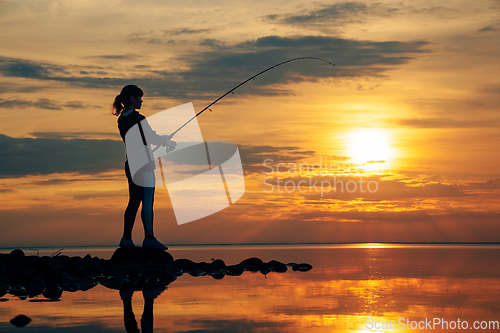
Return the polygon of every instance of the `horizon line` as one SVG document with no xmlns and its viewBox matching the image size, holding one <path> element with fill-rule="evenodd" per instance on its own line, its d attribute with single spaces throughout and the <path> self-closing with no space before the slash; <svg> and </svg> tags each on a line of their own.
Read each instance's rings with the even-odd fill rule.
<svg viewBox="0 0 500 333">
<path fill-rule="evenodd" d="M 168 246 L 176 247 L 217 246 L 277 246 L 300 245 L 347 245 L 378 244 L 401 245 L 500 245 L 500 241 L 492 242 L 435 242 L 416 241 L 412 242 L 341 242 L 323 243 L 325 242 L 317 243 L 313 242 L 289 243 L 198 243 L 176 244 L 168 244 Z M 50 249 L 61 248 L 61 250 L 65 249 L 90 248 L 118 248 L 118 245 L 111 245 L 68 245 L 66 246 L 62 245 L 40 246 L 16 246 L 0 247 L 0 250 L 15 249 L 27 249 L 31 250 L 42 249 Z"/>
</svg>

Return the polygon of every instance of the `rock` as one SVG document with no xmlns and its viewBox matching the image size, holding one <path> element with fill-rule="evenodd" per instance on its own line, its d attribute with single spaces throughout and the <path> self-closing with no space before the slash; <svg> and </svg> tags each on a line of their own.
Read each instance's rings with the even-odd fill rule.
<svg viewBox="0 0 500 333">
<path fill-rule="evenodd" d="M 51 283 L 47 285 L 45 290 L 42 294 L 45 298 L 50 299 L 59 299 L 61 296 L 63 292 L 63 291 L 58 285 L 54 283 Z"/>
<path fill-rule="evenodd" d="M 268 262 L 268 265 L 270 265 L 270 270 L 274 272 L 283 273 L 287 272 L 287 265 L 285 265 L 285 264 L 275 260 L 272 260 Z"/>
<path fill-rule="evenodd" d="M 197 277 L 206 275 L 206 272 L 201 270 L 192 270 L 194 271 L 190 271 L 189 274 L 194 277 Z"/>
<path fill-rule="evenodd" d="M 238 265 L 244 269 L 244 270 L 249 271 L 253 273 L 260 272 L 259 267 L 252 265 L 241 263 Z"/>
<path fill-rule="evenodd" d="M 152 263 L 173 263 L 173 257 L 167 252 L 163 250 L 152 249 L 148 248 L 136 247 L 138 248 L 119 248 L 115 251 L 110 260 L 113 263 L 117 263 L 124 260 L 130 263 L 135 263 L 144 265 L 148 260 Z"/>
<path fill-rule="evenodd" d="M 245 269 L 239 265 L 231 265 L 226 267 L 227 273 L 228 271 L 227 275 L 234 276 L 239 276 L 243 273 Z"/>
<path fill-rule="evenodd" d="M 158 285 L 159 284 L 159 280 L 158 277 L 154 276 L 150 276 L 146 278 L 146 283 L 148 286 L 149 287 L 154 287 Z"/>
<path fill-rule="evenodd" d="M 221 272 L 214 272 L 210 274 L 214 279 L 219 280 L 224 278 L 225 274 Z"/>
<path fill-rule="evenodd" d="M 244 260 L 239 264 L 255 266 L 256 267 L 260 267 L 263 263 L 264 262 L 260 259 L 255 257 L 251 257 L 253 258 L 249 258 Z"/>
<path fill-rule="evenodd" d="M 13 287 L 9 290 L 9 293 L 13 295 L 18 297 L 25 296 L 27 297 L 28 296 L 28 292 L 27 292 L 25 287 L 21 285 L 17 285 Z"/>
<path fill-rule="evenodd" d="M 11 258 L 17 260 L 22 259 L 26 256 L 25 255 L 23 251 L 19 249 L 16 249 L 10 252 L 10 256 Z"/>
<path fill-rule="evenodd" d="M 7 276 L 10 281 L 11 281 L 11 285 L 15 285 L 24 283 L 28 283 L 32 281 L 32 277 L 37 274 L 35 272 L 35 274 L 29 269 L 25 267 L 15 267 L 7 272 Z"/>
<path fill-rule="evenodd" d="M 144 268 L 139 265 L 135 264 L 131 264 L 126 270 L 125 272 L 128 274 L 129 279 L 132 278 L 138 277 L 144 272 Z"/>
<path fill-rule="evenodd" d="M 177 276 L 169 271 L 165 270 L 158 270 L 157 275 L 156 275 L 159 279 L 160 283 L 165 286 L 171 283 L 177 279 Z"/>
<path fill-rule="evenodd" d="M 212 261 L 211 266 L 217 268 L 225 268 L 226 266 L 224 261 L 220 259 L 215 259 L 217 260 Z"/>
<path fill-rule="evenodd" d="M 49 300 L 40 301 L 58 300 L 62 295 L 63 291 L 83 291 L 93 288 L 99 281 L 103 286 L 113 289 L 121 289 L 142 290 L 154 288 L 164 288 L 186 272 L 195 277 L 209 275 L 216 279 L 223 279 L 226 275 L 233 276 L 240 276 L 244 271 L 259 272 L 265 275 L 271 272 L 286 272 L 289 265 L 295 271 L 300 271 L 304 272 L 313 269 L 311 265 L 304 263 L 300 264 L 292 263 L 287 265 L 275 260 L 264 263 L 261 259 L 254 257 L 246 259 L 236 265 L 227 266 L 222 259 L 214 259 L 210 262 L 194 262 L 188 259 L 174 259 L 167 251 L 144 248 L 118 248 L 110 260 L 93 257 L 88 254 L 83 258 L 76 256 L 71 257 L 58 253 L 50 257 L 27 256 L 20 250 L 15 250 L 8 254 L 0 254 L 0 297 L 9 293 L 23 299 L 41 294 Z"/>
<path fill-rule="evenodd" d="M 2 282 L 0 282 L 0 297 L 2 297 L 9 292 L 10 288 L 11 290 L 10 286 Z"/>
<path fill-rule="evenodd" d="M 308 271 L 312 269 L 312 266 L 310 264 L 304 263 L 300 263 L 302 264 L 297 264 L 294 266 L 292 267 L 293 271 L 299 271 L 304 272 Z"/>
<path fill-rule="evenodd" d="M 24 327 L 30 323 L 32 319 L 24 315 L 18 315 L 10 321 L 11 324 L 17 327 Z"/>
<path fill-rule="evenodd" d="M 63 274 L 56 268 L 51 266 L 47 270 L 39 273 L 39 276 L 44 280 L 46 284 L 53 283 L 60 283 L 64 282 Z"/>
<path fill-rule="evenodd" d="M 85 264 L 84 268 L 89 276 L 92 276 L 93 278 L 97 278 L 101 276 L 103 272 L 103 270 L 99 265 L 92 262 L 90 262 Z"/>
<path fill-rule="evenodd" d="M 46 287 L 45 283 L 42 281 L 43 282 L 38 282 L 26 283 L 22 285 L 25 288 L 26 292 L 26 293 L 30 298 L 38 295 L 42 294 Z"/>
<path fill-rule="evenodd" d="M 177 276 L 181 276 L 183 275 L 183 271 L 176 265 L 174 264 L 166 263 L 159 266 L 162 270 L 165 270 Z"/>
<path fill-rule="evenodd" d="M 103 279 L 100 283 L 106 287 L 112 289 L 120 290 L 124 283 L 124 280 L 121 279 L 115 276 L 105 279 Z"/>
<path fill-rule="evenodd" d="M 62 271 L 67 273 L 74 277 L 84 278 L 88 277 L 87 273 L 82 264 L 77 263 L 77 260 L 73 260 L 73 261 L 66 264 L 61 270 Z"/>
<path fill-rule="evenodd" d="M 9 278 L 6 276 L 2 274 L 0 274 L 0 282 L 10 286 L 11 283 Z"/>
<path fill-rule="evenodd" d="M 64 283 L 60 284 L 61 289 L 64 291 L 74 292 L 79 290 L 84 291 L 88 290 L 93 288 L 97 283 L 89 279 L 84 278 L 72 277 L 68 277 L 70 278 L 65 278 L 65 279 Z"/>
<path fill-rule="evenodd" d="M 196 264 L 196 269 L 205 271 L 210 270 L 213 268 L 210 263 L 205 262 L 201 262 Z"/>
<path fill-rule="evenodd" d="M 268 263 L 264 263 L 260 266 L 259 267 L 259 271 L 264 275 L 266 275 L 271 272 L 271 265 L 267 264 Z"/>
<path fill-rule="evenodd" d="M 172 263 L 174 264 L 178 267 L 184 272 L 188 272 L 192 270 L 196 269 L 197 265 L 196 263 L 188 259 L 177 259 Z"/>
</svg>

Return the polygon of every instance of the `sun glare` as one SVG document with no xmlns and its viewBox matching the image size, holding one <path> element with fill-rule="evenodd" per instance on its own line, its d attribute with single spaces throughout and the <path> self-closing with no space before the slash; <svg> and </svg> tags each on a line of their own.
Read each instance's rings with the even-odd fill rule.
<svg viewBox="0 0 500 333">
<path fill-rule="evenodd" d="M 390 159 L 392 154 L 392 150 L 389 144 L 389 136 L 386 131 L 378 129 L 367 129 L 353 132 L 348 136 L 349 156 L 353 162 L 358 164 L 373 163 L 381 163 L 388 162 Z"/>
</svg>

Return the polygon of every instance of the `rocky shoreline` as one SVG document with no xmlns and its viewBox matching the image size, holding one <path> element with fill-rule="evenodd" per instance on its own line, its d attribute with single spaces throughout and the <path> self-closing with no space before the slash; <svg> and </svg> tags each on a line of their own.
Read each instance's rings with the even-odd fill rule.
<svg viewBox="0 0 500 333">
<path fill-rule="evenodd" d="M 205 262 L 194 262 L 188 259 L 175 259 L 167 251 L 139 248 L 118 248 L 109 260 L 93 257 L 89 254 L 83 257 L 76 256 L 70 257 L 59 253 L 52 256 L 26 256 L 22 250 L 15 250 L 8 254 L 0 254 L 0 298 L 8 293 L 23 299 L 31 298 L 41 295 L 48 300 L 59 300 L 64 292 L 73 292 L 79 290 L 88 290 L 100 284 L 108 288 L 119 290 L 136 290 L 164 288 L 185 273 L 195 277 L 208 275 L 215 279 L 221 279 L 227 276 L 238 276 L 247 271 L 254 273 L 259 272 L 264 275 L 271 273 L 286 273 L 290 267 L 293 271 L 309 271 L 313 267 L 306 263 L 290 263 L 286 264 L 275 260 L 264 262 L 258 258 L 248 258 L 237 264 L 228 265 L 220 258 L 209 263 Z"/>
</svg>

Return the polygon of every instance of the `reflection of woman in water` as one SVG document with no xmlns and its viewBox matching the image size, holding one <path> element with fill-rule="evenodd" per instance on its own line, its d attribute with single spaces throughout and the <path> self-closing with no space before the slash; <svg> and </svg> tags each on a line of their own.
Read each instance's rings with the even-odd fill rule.
<svg viewBox="0 0 500 333">
<path fill-rule="evenodd" d="M 145 238 L 143 242 L 143 247 L 165 250 L 168 249 L 154 237 L 153 230 L 153 207 L 155 186 L 154 167 L 150 170 L 146 172 L 141 172 L 139 181 L 134 177 L 135 181 L 145 186 L 140 186 L 133 182 L 127 159 L 125 163 L 125 172 L 128 180 L 129 192 L 129 201 L 124 216 L 124 233 L 119 245 L 121 247 L 135 247 L 132 238 L 132 231 L 139 205 L 142 203 L 141 216 L 145 233 Z M 145 117 L 135 110 L 141 108 L 142 102 L 143 91 L 135 85 L 129 85 L 124 87 L 116 98 L 113 104 L 113 114 L 118 116 L 118 127 L 122 138 L 125 143 L 125 135 L 130 128 L 139 123 L 147 134 L 149 143 L 170 147 L 167 150 L 175 148 L 175 142 L 169 140 L 155 133 L 146 121 L 141 122 Z"/>
<path fill-rule="evenodd" d="M 163 292 L 163 289 L 155 289 L 143 289 L 142 291 L 144 299 L 144 308 L 143 313 L 141 319 L 141 327 L 143 333 L 153 333 L 153 326 L 154 322 L 153 313 L 154 300 Z M 120 290 L 120 296 L 123 302 L 124 318 L 125 329 L 129 333 L 139 333 L 137 322 L 133 311 L 132 304 L 132 297 L 134 293 L 134 290 Z"/>
</svg>

